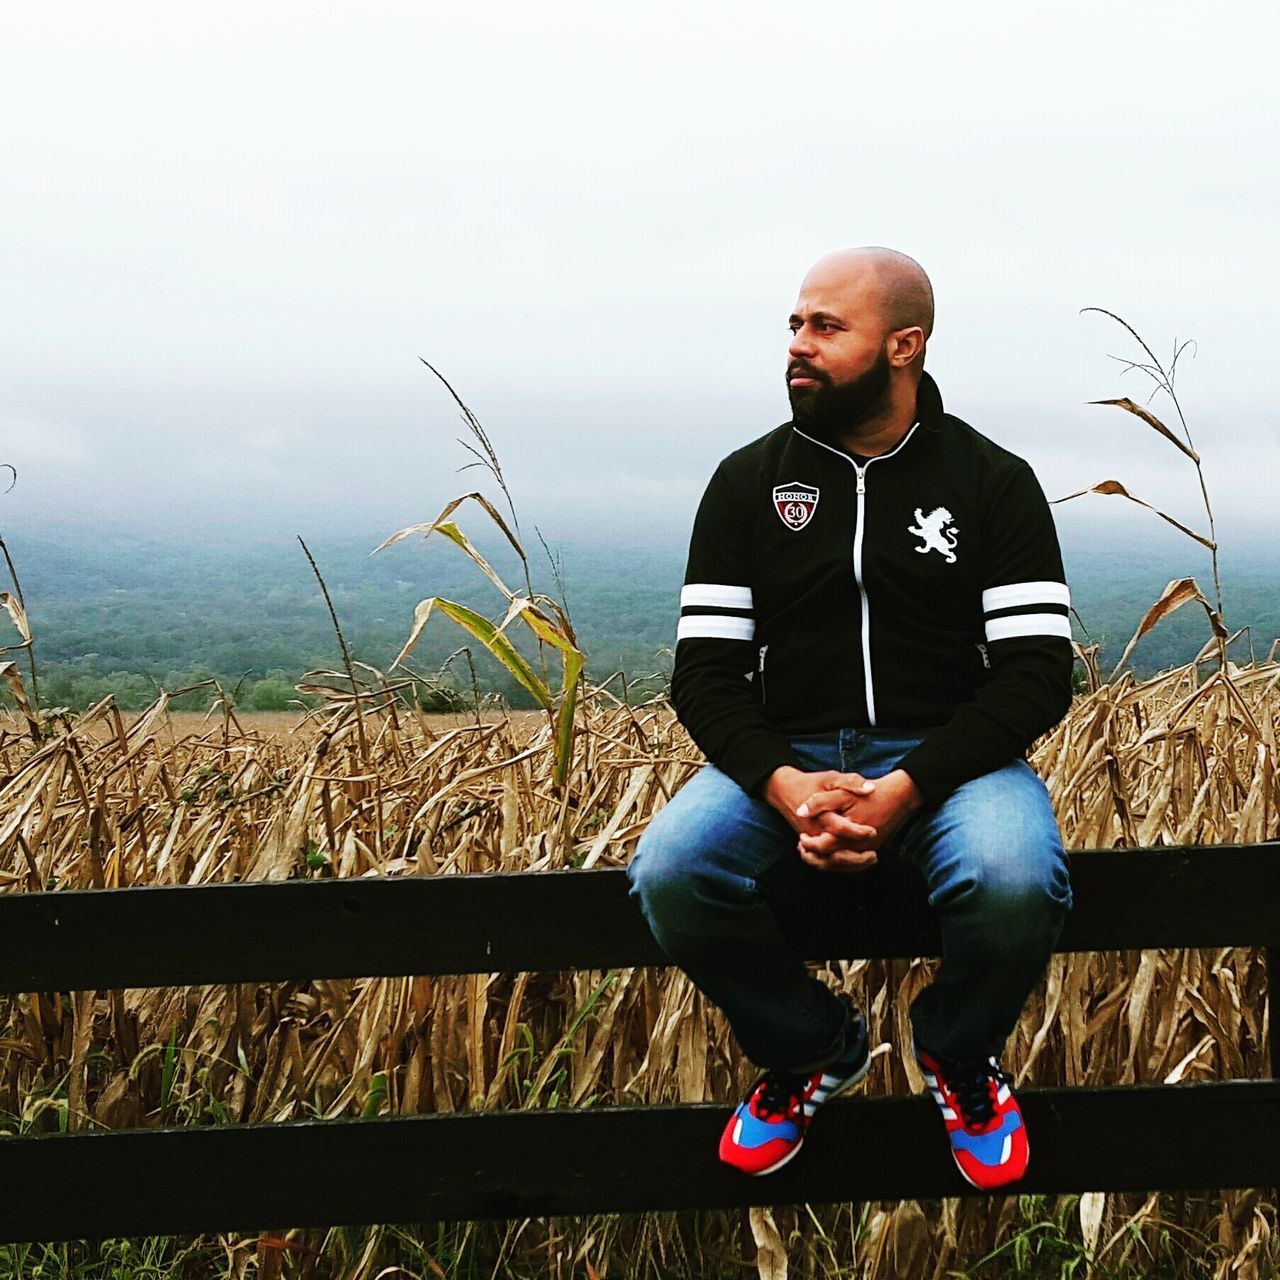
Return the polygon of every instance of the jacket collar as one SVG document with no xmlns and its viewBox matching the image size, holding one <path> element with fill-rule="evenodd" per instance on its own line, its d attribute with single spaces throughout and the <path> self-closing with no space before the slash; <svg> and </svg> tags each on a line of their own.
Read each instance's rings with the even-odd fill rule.
<svg viewBox="0 0 1280 1280">
<path fill-rule="evenodd" d="M 933 431 L 939 430 L 943 423 L 944 410 L 942 398 L 936 383 L 928 372 L 923 372 L 917 392 L 917 403 L 916 416 L 921 426 Z"/>
</svg>

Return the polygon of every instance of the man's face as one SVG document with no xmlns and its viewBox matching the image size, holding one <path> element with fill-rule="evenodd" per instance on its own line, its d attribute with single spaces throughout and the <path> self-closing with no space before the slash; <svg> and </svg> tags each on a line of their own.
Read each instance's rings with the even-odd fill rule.
<svg viewBox="0 0 1280 1280">
<path fill-rule="evenodd" d="M 882 321 L 872 295 L 874 280 L 869 273 L 845 273 L 813 273 L 805 280 L 789 323 L 792 333 L 787 362 L 788 394 L 795 422 L 821 436 L 847 431 L 872 417 L 885 406 L 890 382 L 890 365 Z"/>
</svg>

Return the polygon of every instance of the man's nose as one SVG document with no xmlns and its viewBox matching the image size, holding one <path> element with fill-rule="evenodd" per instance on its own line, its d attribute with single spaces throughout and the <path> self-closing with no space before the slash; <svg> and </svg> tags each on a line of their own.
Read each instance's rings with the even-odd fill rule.
<svg viewBox="0 0 1280 1280">
<path fill-rule="evenodd" d="M 794 332 L 788 350 L 792 357 L 801 358 L 814 355 L 814 345 L 812 339 L 808 334 L 807 328 L 802 326 Z"/>
</svg>

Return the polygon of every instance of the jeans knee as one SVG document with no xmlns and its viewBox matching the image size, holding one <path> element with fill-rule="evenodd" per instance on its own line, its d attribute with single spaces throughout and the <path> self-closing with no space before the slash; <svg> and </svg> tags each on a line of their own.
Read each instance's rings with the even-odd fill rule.
<svg viewBox="0 0 1280 1280">
<path fill-rule="evenodd" d="M 663 894 L 665 882 L 670 878 L 656 843 L 643 836 L 626 868 L 630 896 L 637 899 L 646 908 L 652 899 Z"/>
<path fill-rule="evenodd" d="M 682 913 L 682 907 L 689 897 L 688 863 L 670 846 L 656 839 L 650 839 L 647 832 L 642 838 L 627 868 L 631 896 L 638 900 L 644 913 L 651 923 L 673 923 Z"/>
<path fill-rule="evenodd" d="M 1045 784 L 1023 759 L 961 786 L 944 806 L 945 815 L 930 879 L 939 904 L 961 900 L 1001 915 L 1024 911 L 1063 917 L 1072 905 L 1068 866 L 1059 828 Z"/>
<path fill-rule="evenodd" d="M 1065 859 L 1060 850 L 1033 857 L 1023 851 L 1020 856 L 977 858 L 935 897 L 934 905 L 944 910 L 954 910 L 973 917 L 989 927 L 983 932 L 995 949 L 1017 950 L 1051 934 L 1055 939 L 1072 904 L 1069 876 Z"/>
<path fill-rule="evenodd" d="M 755 903 L 759 895 L 754 882 L 717 864 L 712 851 L 662 839 L 648 839 L 647 831 L 627 868 L 631 896 L 637 898 L 651 927 L 658 934 L 702 935 L 723 932 L 726 918 L 734 916 L 741 908 Z"/>
</svg>

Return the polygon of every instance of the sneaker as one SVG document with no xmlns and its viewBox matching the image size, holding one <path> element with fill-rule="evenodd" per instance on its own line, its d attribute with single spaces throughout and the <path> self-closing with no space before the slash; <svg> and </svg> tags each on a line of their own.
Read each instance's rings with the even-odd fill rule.
<svg viewBox="0 0 1280 1280">
<path fill-rule="evenodd" d="M 1029 1147 L 1023 1116 L 1009 1086 L 1009 1080 L 994 1057 L 971 1064 L 961 1064 L 918 1048 L 914 1052 L 942 1114 L 950 1141 L 953 1156 L 962 1175 L 973 1186 L 987 1191 L 1021 1179 L 1027 1170 Z"/>
<path fill-rule="evenodd" d="M 852 1047 L 848 1054 L 809 1073 L 768 1070 L 760 1077 L 732 1115 L 722 1135 L 718 1155 L 723 1162 L 756 1177 L 776 1171 L 797 1155 L 816 1110 L 823 1102 L 855 1086 L 866 1074 L 871 1063 L 869 1039 L 861 1013 L 855 1015 Z"/>
</svg>

